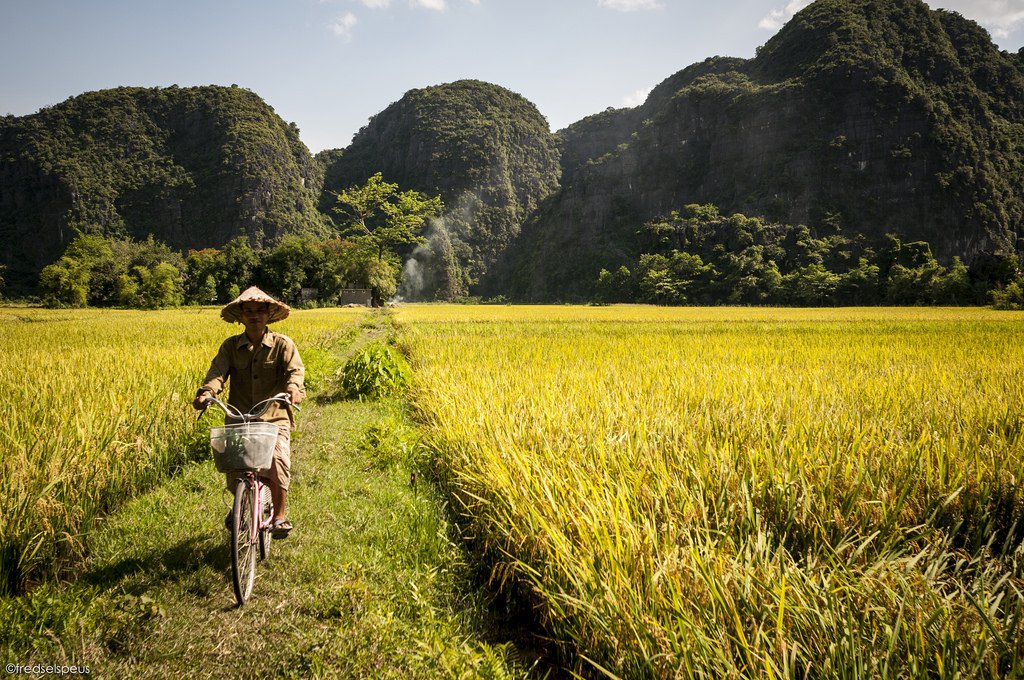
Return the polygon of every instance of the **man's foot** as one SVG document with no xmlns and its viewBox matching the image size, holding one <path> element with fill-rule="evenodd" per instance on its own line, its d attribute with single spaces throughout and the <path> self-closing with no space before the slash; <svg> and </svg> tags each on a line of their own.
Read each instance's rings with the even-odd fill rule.
<svg viewBox="0 0 1024 680">
<path fill-rule="evenodd" d="M 281 519 L 277 520 L 274 520 L 272 524 L 272 535 L 274 539 L 282 539 L 287 538 L 293 527 L 292 523 L 286 519 Z"/>
</svg>

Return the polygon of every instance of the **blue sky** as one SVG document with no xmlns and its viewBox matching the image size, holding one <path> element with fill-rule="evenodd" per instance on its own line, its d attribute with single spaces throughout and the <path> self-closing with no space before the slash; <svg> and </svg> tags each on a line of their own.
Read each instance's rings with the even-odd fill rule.
<svg viewBox="0 0 1024 680">
<path fill-rule="evenodd" d="M 311 151 L 346 146 L 361 125 L 410 89 L 467 78 L 489 81 L 520 93 L 537 105 L 554 130 L 611 106 L 637 105 L 653 86 L 685 66 L 713 55 L 750 57 L 806 0 L 391 0 L 0 0 L 0 114 L 26 115 L 86 91 L 123 85 L 144 86 L 238 84 L 260 94 L 286 121 L 295 122 Z M 1014 52 L 1024 44 L 1024 0 L 933 0 L 931 6 L 954 9 L 986 26 L 1000 47 Z"/>
</svg>

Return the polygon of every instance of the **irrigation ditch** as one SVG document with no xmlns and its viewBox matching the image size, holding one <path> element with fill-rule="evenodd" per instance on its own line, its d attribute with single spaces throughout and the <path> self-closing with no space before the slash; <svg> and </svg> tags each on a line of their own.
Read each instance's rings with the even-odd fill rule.
<svg viewBox="0 0 1024 680">
<path fill-rule="evenodd" d="M 458 552 L 458 559 L 463 568 L 463 589 L 475 594 L 483 621 L 482 636 L 488 643 L 511 648 L 520 668 L 528 669 L 529 676 L 555 679 L 577 677 L 591 667 L 584 665 L 571 646 L 548 637 L 542 621 L 542 604 L 528 583 L 516 577 L 507 564 L 507 557 L 496 545 L 485 538 L 477 521 L 466 509 L 470 503 L 443 459 L 443 454 L 431 444 L 423 429 L 423 419 L 409 399 L 406 389 L 411 378 L 411 358 L 398 341 L 401 329 L 391 309 L 376 310 L 365 334 L 354 344 L 347 357 L 367 357 L 361 365 L 357 360 L 346 364 L 364 375 L 358 378 L 343 377 L 334 395 L 325 395 L 324 399 L 349 398 L 385 399 L 389 414 L 366 429 L 358 445 L 386 465 L 398 463 L 409 474 L 409 486 L 416 493 L 434 497 L 447 529 L 446 538 Z M 389 348 L 386 353 L 378 350 L 385 346 Z M 383 375 L 383 382 L 374 382 Z"/>
</svg>

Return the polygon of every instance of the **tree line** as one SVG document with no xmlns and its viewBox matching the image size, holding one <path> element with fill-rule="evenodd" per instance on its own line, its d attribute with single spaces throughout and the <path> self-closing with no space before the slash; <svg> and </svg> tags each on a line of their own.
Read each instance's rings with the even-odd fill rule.
<svg viewBox="0 0 1024 680">
<path fill-rule="evenodd" d="M 820 306 L 859 305 L 992 305 L 1007 309 L 1024 309 L 1024 275 L 1016 252 L 980 256 L 970 268 L 956 256 L 947 267 L 937 262 L 927 241 L 906 242 L 890 234 L 882 244 L 871 244 L 861 235 L 814 235 L 806 225 L 785 225 L 739 214 L 724 217 L 716 206 L 691 204 L 663 219 L 646 222 L 638 233 L 642 249 L 639 257 L 612 270 L 601 268 L 592 291 L 596 302 L 637 302 L 668 305 L 714 305 L 718 304 Z M 158 308 L 188 304 L 223 304 L 235 298 L 246 286 L 257 285 L 291 303 L 300 302 L 302 288 L 315 288 L 319 304 L 335 304 L 345 287 L 369 288 L 376 305 L 395 296 L 402 276 L 402 253 L 424 242 L 424 224 L 443 210 L 441 200 L 385 182 L 379 172 L 363 184 L 338 193 L 336 236 L 288 235 L 270 247 L 254 249 L 242 235 L 220 247 L 179 253 L 150 236 L 144 241 L 79 232 L 58 261 L 44 268 L 39 281 L 44 303 L 55 307 L 106 306 Z"/>
<path fill-rule="evenodd" d="M 991 303 L 1003 308 L 1024 308 L 1024 282 L 1017 253 L 998 253 L 980 257 L 970 269 L 956 256 L 947 267 L 937 262 L 927 241 L 904 242 L 890 234 L 881 245 L 869 243 L 862 235 L 846 236 L 838 230 L 826 236 L 814 236 L 808 227 L 778 224 L 739 214 L 723 217 L 716 206 L 691 204 L 663 219 L 647 222 L 640 231 L 641 253 L 635 261 L 612 270 L 602 268 L 594 284 L 594 298 L 601 302 L 639 302 L 672 305 L 738 304 L 816 306 L 855 305 L 971 305 Z"/>
<path fill-rule="evenodd" d="M 401 191 L 397 184 L 387 183 L 378 172 L 362 185 L 348 188 L 337 194 L 335 235 L 287 235 L 270 247 L 254 249 L 243 235 L 219 247 L 180 253 L 150 236 L 146 240 L 79 232 L 58 260 L 41 270 L 39 288 L 45 305 L 56 307 L 111 306 L 139 308 L 159 308 L 190 304 L 223 304 L 235 298 L 244 288 L 255 284 L 291 303 L 299 302 L 303 288 L 316 288 L 319 303 L 334 305 L 345 287 L 369 288 L 374 302 L 380 305 L 395 295 L 401 276 L 401 249 L 424 243 L 423 224 L 444 209 L 439 197 L 430 198 L 415 191 Z"/>
</svg>

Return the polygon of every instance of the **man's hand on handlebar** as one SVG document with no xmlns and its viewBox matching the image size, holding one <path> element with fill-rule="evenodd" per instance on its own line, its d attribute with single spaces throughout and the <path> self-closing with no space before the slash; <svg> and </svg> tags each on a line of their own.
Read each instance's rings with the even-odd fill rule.
<svg viewBox="0 0 1024 680">
<path fill-rule="evenodd" d="M 209 405 L 214 404 L 221 408 L 229 419 L 234 419 L 249 422 L 261 418 L 271 404 L 276 402 L 297 410 L 301 410 L 295 403 L 302 400 L 302 391 L 294 385 L 288 385 L 285 392 L 279 393 L 254 405 L 248 414 L 241 412 L 237 407 L 224 403 L 205 391 L 197 395 L 192 403 L 193 407 L 200 411 L 199 418 L 204 415 Z"/>
</svg>

